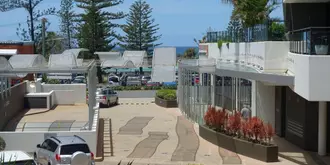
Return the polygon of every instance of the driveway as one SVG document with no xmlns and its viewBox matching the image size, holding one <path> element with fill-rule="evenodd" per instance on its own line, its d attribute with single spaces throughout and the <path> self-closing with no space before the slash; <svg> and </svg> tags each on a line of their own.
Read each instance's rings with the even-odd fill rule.
<svg viewBox="0 0 330 165">
<path fill-rule="evenodd" d="M 121 164 L 126 165 L 129 161 L 134 160 L 133 165 L 145 165 L 149 164 L 168 165 L 177 165 L 181 164 L 185 165 L 192 164 L 215 165 L 224 164 L 243 164 L 252 165 L 267 164 L 262 162 L 234 153 L 218 147 L 206 141 L 198 136 L 198 125 L 190 122 L 182 116 L 178 108 L 173 108 L 165 109 L 152 103 L 148 104 L 142 104 L 136 105 L 132 104 L 124 105 L 126 104 L 100 110 L 100 117 L 105 118 L 111 118 L 112 122 L 112 128 L 114 148 L 114 157 L 105 157 L 104 162 L 97 162 L 97 164 L 112 165 L 116 165 L 120 161 L 125 162 Z M 296 164 L 280 157 L 280 161 L 272 164 Z"/>
<path fill-rule="evenodd" d="M 156 93 L 156 90 L 133 90 L 129 91 L 116 91 L 118 94 L 120 99 L 121 98 L 154 98 Z"/>
</svg>

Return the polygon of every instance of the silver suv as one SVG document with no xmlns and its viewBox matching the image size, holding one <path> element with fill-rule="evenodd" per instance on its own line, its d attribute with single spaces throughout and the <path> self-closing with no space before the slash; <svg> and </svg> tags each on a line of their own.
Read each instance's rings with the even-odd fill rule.
<svg viewBox="0 0 330 165">
<path fill-rule="evenodd" d="M 47 138 L 41 145 L 39 143 L 37 146 L 37 150 L 34 154 L 34 157 L 37 163 L 43 165 L 67 165 L 71 164 L 73 165 L 77 164 L 82 165 L 94 165 L 94 154 L 90 150 L 85 140 L 75 134 L 74 136 L 59 136 Z"/>
</svg>

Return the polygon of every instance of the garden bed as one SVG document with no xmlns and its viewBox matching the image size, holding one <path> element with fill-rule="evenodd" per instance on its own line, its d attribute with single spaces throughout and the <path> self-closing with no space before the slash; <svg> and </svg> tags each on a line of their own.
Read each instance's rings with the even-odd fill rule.
<svg viewBox="0 0 330 165">
<path fill-rule="evenodd" d="M 155 101 L 156 105 L 167 108 L 171 108 L 178 107 L 177 101 L 176 90 L 166 89 L 161 89 L 156 92 Z"/>
<path fill-rule="evenodd" d="M 227 109 L 216 108 L 211 106 L 209 106 L 207 111 L 204 117 L 205 125 L 199 125 L 199 133 L 201 137 L 219 147 L 224 148 L 233 152 L 266 162 L 278 162 L 278 147 L 272 143 L 272 139 L 274 132 L 272 125 L 263 121 L 257 117 L 246 118 L 242 118 L 240 111 L 234 111 L 230 114 Z"/>
<path fill-rule="evenodd" d="M 162 99 L 156 96 L 155 99 L 155 104 L 162 107 L 167 108 L 173 108 L 178 107 L 177 100 L 168 100 Z"/>
<path fill-rule="evenodd" d="M 219 132 L 217 132 L 205 126 L 200 125 L 199 128 L 199 135 L 204 139 L 219 147 L 224 148 L 233 152 L 259 160 L 266 162 L 277 162 L 278 160 L 278 146 L 273 145 L 269 145 L 269 146 L 253 143 L 245 140 L 236 138 Z"/>
</svg>

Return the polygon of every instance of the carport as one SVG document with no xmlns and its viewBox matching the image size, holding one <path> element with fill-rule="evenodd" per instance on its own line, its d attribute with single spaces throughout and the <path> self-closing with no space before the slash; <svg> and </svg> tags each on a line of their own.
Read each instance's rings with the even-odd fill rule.
<svg viewBox="0 0 330 165">
<path fill-rule="evenodd" d="M 96 88 L 97 83 L 95 77 L 97 76 L 96 63 L 94 60 L 85 61 L 80 65 L 69 64 L 65 65 L 47 65 L 46 61 L 44 57 L 40 55 L 15 55 L 9 60 L 0 57 L 0 77 L 9 78 L 26 75 L 26 74 L 49 73 L 87 73 L 88 91 L 88 98 L 95 98 Z M 96 106 L 96 99 L 88 99 L 89 105 L 88 110 L 89 108 L 88 115 L 88 129 L 91 130 L 93 125 L 93 121 L 95 110 L 94 106 Z M 66 56 L 61 57 L 55 55 L 57 59 L 57 63 L 60 63 L 60 61 L 66 61 Z M 67 56 L 72 56 L 71 54 Z"/>
</svg>

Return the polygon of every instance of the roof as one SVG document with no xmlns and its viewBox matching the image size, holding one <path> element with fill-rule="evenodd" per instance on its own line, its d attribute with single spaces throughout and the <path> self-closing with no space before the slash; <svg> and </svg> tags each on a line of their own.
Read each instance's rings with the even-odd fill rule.
<svg viewBox="0 0 330 165">
<path fill-rule="evenodd" d="M 95 52 L 94 54 L 98 55 L 98 56 L 101 61 L 112 60 L 116 60 L 122 58 L 121 55 L 121 53 L 119 52 Z"/>
<path fill-rule="evenodd" d="M 0 49 L 0 55 L 16 55 L 17 53 L 17 49 Z"/>
<path fill-rule="evenodd" d="M 34 42 L 32 41 L 0 41 L 0 45 L 33 45 Z"/>
<path fill-rule="evenodd" d="M 90 51 L 88 49 L 82 48 L 77 48 L 75 49 L 68 49 L 63 52 L 62 55 L 72 54 L 73 55 L 77 58 L 78 58 L 80 52 L 83 51 Z"/>
<path fill-rule="evenodd" d="M 105 68 L 106 67 L 121 68 L 137 68 L 132 61 L 128 60 L 125 60 L 121 58 L 120 58 L 116 60 L 108 60 L 104 61 L 101 63 L 101 67 Z"/>
<path fill-rule="evenodd" d="M 14 55 L 10 58 L 8 62 L 9 62 L 13 69 L 14 68 L 29 68 L 44 67 L 48 64 L 47 63 L 44 57 L 40 55 L 31 54 L 29 55 Z M 17 74 L 17 76 L 22 78 L 26 76 L 28 74 L 24 73 L 26 74 Z"/>
<path fill-rule="evenodd" d="M 0 73 L 1 77 L 12 77 L 23 76 L 29 73 L 85 73 L 96 64 L 94 60 L 89 60 L 83 63 L 79 66 L 75 65 L 75 58 L 71 55 L 64 56 L 62 55 L 55 55 L 49 60 L 50 66 L 46 61 L 44 57 L 40 55 L 14 55 L 8 60 L 4 57 L 0 57 Z"/>
<path fill-rule="evenodd" d="M 23 151 L 1 151 L 0 154 L 0 160 L 4 158 L 4 162 L 6 163 L 11 162 L 18 161 L 33 160 L 33 157 L 32 157 L 25 152 Z"/>
<path fill-rule="evenodd" d="M 126 61 L 132 61 L 136 68 L 137 67 L 143 67 L 144 65 L 144 58 L 147 58 L 147 52 L 145 51 L 125 51 L 123 54 L 123 59 Z"/>
<path fill-rule="evenodd" d="M 53 54 L 49 56 L 48 66 L 51 67 L 76 67 L 78 66 L 77 63 L 75 55 L 70 53 L 61 54 Z"/>
</svg>

